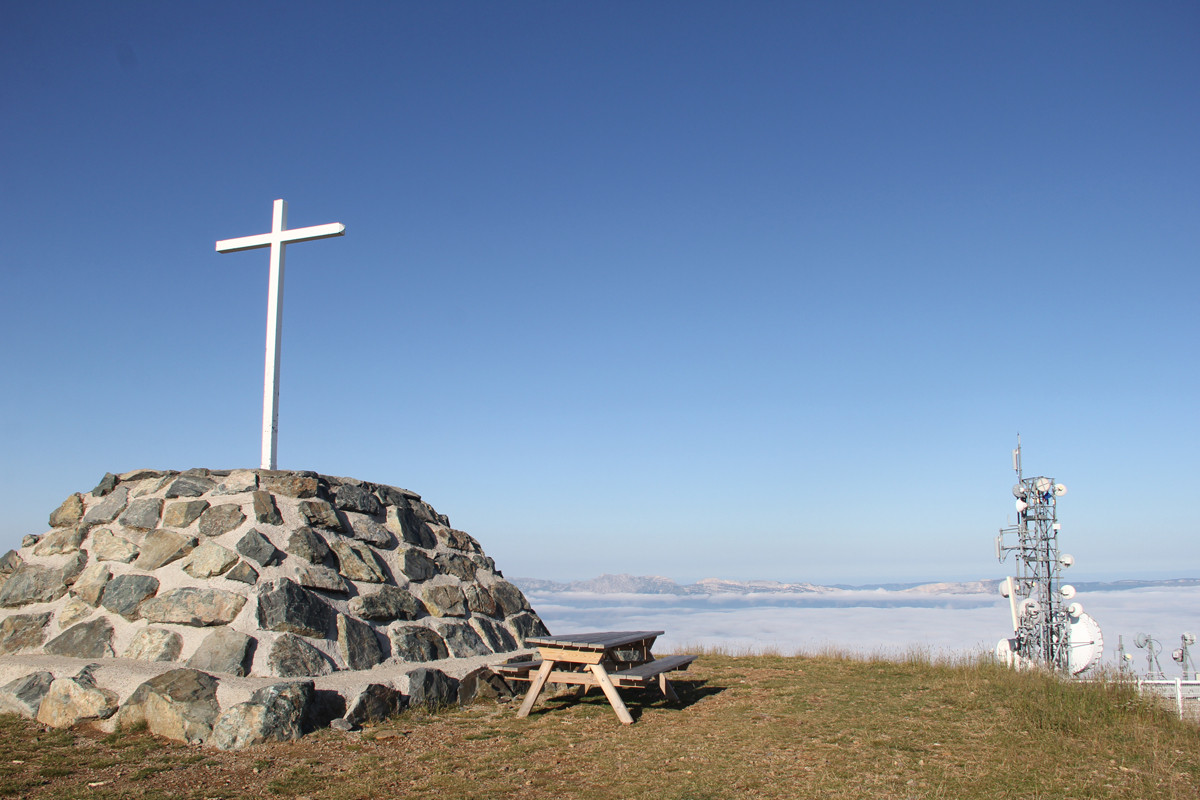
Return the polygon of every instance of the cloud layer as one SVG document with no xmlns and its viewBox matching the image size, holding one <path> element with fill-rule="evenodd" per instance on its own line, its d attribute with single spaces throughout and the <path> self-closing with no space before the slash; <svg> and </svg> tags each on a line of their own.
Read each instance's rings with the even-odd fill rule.
<svg viewBox="0 0 1200 800">
<path fill-rule="evenodd" d="M 1011 635 L 1008 602 L 997 595 L 922 594 L 880 591 L 848 591 L 817 595 L 736 595 L 694 596 L 529 592 L 529 599 L 553 633 L 618 629 L 667 631 L 659 640 L 659 649 L 718 646 L 735 651 L 775 650 L 787 654 L 831 648 L 861 654 L 898 654 L 918 648 L 940 656 L 991 650 L 999 639 Z M 1144 652 L 1133 647 L 1135 633 L 1148 632 L 1163 645 L 1163 670 L 1172 677 L 1179 671 L 1169 657 L 1184 630 L 1200 634 L 1200 587 L 1080 593 L 1076 599 L 1100 624 L 1105 636 L 1105 663 L 1115 663 L 1119 634 L 1135 658 L 1135 667 L 1145 669 Z"/>
</svg>

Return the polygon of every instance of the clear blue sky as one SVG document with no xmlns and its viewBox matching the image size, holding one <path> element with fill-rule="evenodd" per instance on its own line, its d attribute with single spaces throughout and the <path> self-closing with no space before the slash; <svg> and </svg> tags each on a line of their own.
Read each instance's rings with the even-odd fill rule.
<svg viewBox="0 0 1200 800">
<path fill-rule="evenodd" d="M 481 542 L 508 574 L 572 579 L 606 572 L 843 582 L 1001 577 L 990 539 L 1012 514 L 1010 449 L 1021 432 L 1027 470 L 1068 484 L 1059 512 L 1079 577 L 1200 576 L 1197 342 L 1200 338 L 1200 7 L 1193 3 L 128 3 L 3 2 L 0 10 L 0 266 L 3 272 L 0 548 L 15 546 L 70 492 L 90 489 L 107 470 L 257 467 L 267 273 L 266 251 L 216 255 L 215 240 L 268 231 L 272 199 L 288 199 L 291 227 L 343 221 L 346 237 L 288 248 L 279 465 L 400 485 L 419 492 Z"/>
</svg>

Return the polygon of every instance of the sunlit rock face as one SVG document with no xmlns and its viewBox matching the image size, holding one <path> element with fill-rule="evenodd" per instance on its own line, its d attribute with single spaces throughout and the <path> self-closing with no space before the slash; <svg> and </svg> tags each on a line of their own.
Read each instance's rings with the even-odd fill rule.
<svg viewBox="0 0 1200 800">
<path fill-rule="evenodd" d="M 22 548 L 0 556 L 0 653 L 163 662 L 217 676 L 301 678 L 394 665 L 502 654 L 522 648 L 526 637 L 546 630 L 522 593 L 503 576 L 473 537 L 451 527 L 448 519 L 410 490 L 302 471 L 192 469 L 184 472 L 143 470 L 107 476 L 90 492 L 73 494 L 50 514 L 50 531 L 25 537 Z M 82 696 L 98 708 L 80 709 L 78 715 L 111 716 L 110 697 L 73 678 L 44 693 L 61 707 L 56 715 L 73 719 L 72 696 Z M 176 725 L 193 741 L 215 722 L 206 718 L 203 725 Z M 139 702 L 163 693 L 146 689 Z M 260 736 L 227 735 L 230 742 Z"/>
</svg>

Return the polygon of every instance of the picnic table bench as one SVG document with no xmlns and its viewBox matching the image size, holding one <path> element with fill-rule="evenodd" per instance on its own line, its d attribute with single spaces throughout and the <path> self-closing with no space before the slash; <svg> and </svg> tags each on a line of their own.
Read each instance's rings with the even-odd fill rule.
<svg viewBox="0 0 1200 800">
<path fill-rule="evenodd" d="M 692 655 L 673 655 L 656 659 L 650 652 L 654 641 L 664 631 L 617 631 L 528 638 L 526 642 L 538 648 L 541 659 L 497 665 L 491 669 L 509 679 L 530 682 L 530 688 L 518 712 L 518 718 L 527 716 L 547 682 L 578 685 L 584 693 L 592 686 L 600 686 L 622 724 L 631 724 L 633 720 L 616 688 L 646 688 L 657 681 L 660 690 L 670 701 L 678 699 L 666 676 L 668 672 L 686 670 L 698 656 Z"/>
</svg>

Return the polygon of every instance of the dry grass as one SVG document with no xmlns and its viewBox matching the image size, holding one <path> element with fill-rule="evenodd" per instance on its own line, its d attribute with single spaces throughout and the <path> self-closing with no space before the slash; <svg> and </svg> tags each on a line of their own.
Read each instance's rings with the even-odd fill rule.
<svg viewBox="0 0 1200 800">
<path fill-rule="evenodd" d="M 1118 684 L 1068 684 L 1046 675 L 1010 671 L 987 663 L 937 662 L 918 652 L 899 659 L 764 655 L 734 656 L 709 652 L 676 682 L 680 703 L 630 695 L 637 725 L 621 726 L 600 694 L 542 702 L 528 719 L 517 720 L 512 707 L 483 704 L 431 714 L 412 712 L 356 735 L 322 730 L 297 743 L 264 746 L 234 754 L 162 742 L 142 733 L 107 736 L 89 731 L 49 732 L 16 717 L 0 717 L 0 795 L 35 798 L 180 798 L 302 797 L 333 800 L 403 798 L 662 798 L 673 800 L 746 797 L 781 798 L 1196 798 L 1200 784 L 1200 729 L 1179 722 Z"/>
</svg>

